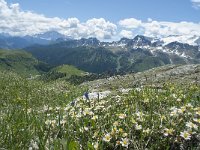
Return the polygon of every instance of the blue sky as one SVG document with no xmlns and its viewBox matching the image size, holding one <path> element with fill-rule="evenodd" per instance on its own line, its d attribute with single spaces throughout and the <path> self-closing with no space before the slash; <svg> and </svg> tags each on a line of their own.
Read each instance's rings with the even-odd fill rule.
<svg viewBox="0 0 200 150">
<path fill-rule="evenodd" d="M 95 37 L 101 40 L 116 40 L 123 37 L 132 38 L 138 34 L 153 37 L 167 37 L 171 35 L 192 37 L 195 36 L 200 36 L 200 0 L 0 0 L 0 33 L 4 32 L 16 36 L 32 35 L 49 31 L 56 31 L 76 39 L 83 38 Z"/>
<path fill-rule="evenodd" d="M 176 22 L 185 21 L 200 22 L 200 9 L 194 9 L 190 0 L 7 0 L 7 2 L 12 3 L 19 3 L 23 10 L 30 10 L 39 13 L 43 14 L 49 17 L 59 17 L 64 18 L 75 17 L 82 21 L 85 21 L 92 18 L 104 18 L 113 22 L 116 22 L 122 19 L 127 18 L 135 18 L 143 20 L 146 20 L 147 18 L 151 18 L 158 21 L 171 21 Z"/>
</svg>

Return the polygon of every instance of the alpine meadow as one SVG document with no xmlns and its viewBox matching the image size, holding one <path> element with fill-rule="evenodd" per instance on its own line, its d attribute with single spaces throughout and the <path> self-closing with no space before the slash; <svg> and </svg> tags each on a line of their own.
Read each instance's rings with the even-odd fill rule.
<svg viewBox="0 0 200 150">
<path fill-rule="evenodd" d="M 42 1 L 38 0 L 31 1 L 23 0 L 0 0 L 0 150 L 200 150 L 200 144 L 200 9 L 200 0 L 170 0 L 166 1 L 154 0 L 110 0 L 106 1 L 94 0 L 83 1 L 79 0 L 46 0 Z"/>
</svg>

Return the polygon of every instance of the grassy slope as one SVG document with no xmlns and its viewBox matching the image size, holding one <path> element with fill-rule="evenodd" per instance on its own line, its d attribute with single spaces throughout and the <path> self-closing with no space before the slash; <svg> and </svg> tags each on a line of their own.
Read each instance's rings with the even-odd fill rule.
<svg viewBox="0 0 200 150">
<path fill-rule="evenodd" d="M 32 80 L 23 79 L 14 74 L 0 72 L 0 130 L 0 148 L 5 149 L 59 149 L 66 149 L 70 150 L 75 149 L 82 149 L 94 150 L 94 145 L 99 147 L 99 150 L 110 149 L 122 150 L 133 149 L 180 149 L 182 145 L 186 149 L 199 149 L 197 144 L 200 142 L 197 135 L 199 135 L 197 115 L 200 110 L 200 103 L 199 99 L 200 87 L 194 85 L 190 86 L 179 86 L 171 84 L 166 84 L 162 90 L 146 87 L 135 88 L 127 94 L 118 91 L 117 95 L 112 95 L 101 100 L 91 99 L 87 101 L 80 98 L 75 100 L 75 103 L 67 104 L 75 98 L 83 94 L 84 89 L 68 85 L 66 82 L 58 81 L 48 83 Z M 174 72 L 174 77 L 178 77 L 181 79 L 179 75 L 192 71 L 195 67 L 198 72 L 198 66 L 192 66 L 180 68 L 182 66 L 169 66 L 153 70 L 143 73 L 137 74 L 135 79 L 144 79 L 142 75 L 152 75 L 156 72 L 160 75 L 165 74 L 174 69 L 178 71 Z M 117 84 L 125 87 L 127 82 L 133 81 L 130 76 L 126 76 L 119 79 L 113 80 L 111 85 Z M 188 129 L 187 134 L 192 137 L 186 140 L 180 135 L 189 127 L 187 127 L 192 122 L 194 127 L 191 127 L 191 134 Z"/>
<path fill-rule="evenodd" d="M 128 88 L 141 85 L 149 85 L 160 86 L 164 83 L 169 82 L 171 82 L 179 84 L 199 84 L 200 86 L 200 65 L 196 64 L 197 65 L 168 65 L 152 69 L 142 72 L 135 73 L 124 75 L 126 76 L 115 76 L 108 79 L 101 79 L 85 83 L 82 85 L 88 85 L 91 89 L 95 89 L 95 87 L 99 87 L 98 88 L 97 90 L 102 89 L 108 90 L 116 89 L 121 87 L 126 88 Z"/>
<path fill-rule="evenodd" d="M 61 73 L 65 73 L 67 78 L 71 77 L 73 75 L 81 76 L 85 74 L 85 72 L 76 68 L 76 67 L 69 65 L 62 65 L 60 66 L 59 66 L 55 68 L 52 69 L 52 71 L 60 72 Z"/>
<path fill-rule="evenodd" d="M 6 50 L 0 50 L 0 71 L 6 71 L 4 70 L 11 71 L 12 71 L 24 76 L 35 75 L 39 74 L 40 72 L 41 67 L 46 67 L 41 65 L 42 63 L 40 62 L 29 53 L 19 50 L 21 51 L 14 50 L 16 51 Z"/>
</svg>

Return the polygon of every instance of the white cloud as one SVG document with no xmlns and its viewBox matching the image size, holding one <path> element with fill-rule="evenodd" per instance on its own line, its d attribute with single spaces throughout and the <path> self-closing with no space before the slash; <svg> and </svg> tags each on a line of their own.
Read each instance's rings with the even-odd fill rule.
<svg viewBox="0 0 200 150">
<path fill-rule="evenodd" d="M 137 28 L 142 25 L 140 24 L 142 23 L 141 20 L 138 20 L 134 18 L 129 18 L 127 19 L 121 20 L 119 21 L 119 25 L 123 26 L 121 27 L 130 28 Z"/>
<path fill-rule="evenodd" d="M 32 35 L 48 31 L 54 30 L 69 36 L 76 38 L 82 38 L 95 37 L 101 40 L 104 40 L 111 39 L 109 40 L 118 39 L 122 37 L 133 38 L 134 35 L 141 34 L 147 36 L 166 37 L 170 35 L 195 35 L 200 36 L 200 23 L 186 22 L 174 22 L 156 21 L 150 18 L 149 17 L 146 21 L 142 21 L 134 18 L 129 18 L 119 21 L 117 25 L 113 23 L 102 18 L 97 19 L 97 18 L 90 19 L 85 22 L 81 22 L 76 18 L 70 18 L 64 19 L 56 17 L 52 18 L 44 16 L 45 15 L 35 13 L 30 11 L 25 11 L 21 10 L 19 3 L 13 4 L 9 4 L 4 0 L 0 0 L 0 33 L 4 32 L 13 35 L 21 35 L 19 36 L 28 35 Z M 195 4 L 200 5 L 200 0 L 191 0 Z"/>
<path fill-rule="evenodd" d="M 127 29 L 132 29 L 132 32 L 135 34 L 142 34 L 148 36 L 155 37 L 165 37 L 171 35 L 196 35 L 200 36 L 200 23 L 186 22 L 179 22 L 177 23 L 173 22 L 155 21 L 151 20 L 153 19 L 148 19 L 147 22 L 143 22 L 135 20 L 135 21 L 130 23 L 130 20 L 127 27 L 125 25 L 120 23 L 121 27 Z M 123 19 L 125 20 L 121 20 L 120 22 L 127 22 L 128 19 Z M 135 22 L 141 22 L 139 25 L 138 23 L 137 27 L 136 29 Z M 133 20 L 133 18 L 130 19 Z"/>
<path fill-rule="evenodd" d="M 196 8 L 196 9 L 200 8 L 200 0 L 191 0 L 192 3 L 194 8 Z"/>
<path fill-rule="evenodd" d="M 98 19 L 94 18 L 95 19 L 91 19 L 86 22 L 81 22 L 76 18 L 61 19 L 56 17 L 52 18 L 45 17 L 44 15 L 39 14 L 28 11 L 24 11 L 20 9 L 20 5 L 18 4 L 13 4 L 9 5 L 5 0 L 0 0 L 0 32 L 4 32 L 8 33 L 12 35 L 31 35 L 35 34 L 52 30 L 56 30 L 57 31 L 73 37 L 76 38 L 86 37 L 84 38 L 91 37 L 96 37 L 103 40 L 104 39 L 110 39 L 116 32 L 117 26 L 114 24 L 102 18 Z"/>
<path fill-rule="evenodd" d="M 93 37 L 97 37 L 99 39 L 110 39 L 116 34 L 117 26 L 114 24 L 102 18 L 99 19 L 93 18 L 84 23 L 77 23 L 75 28 L 69 27 L 67 26 L 66 30 L 63 32 L 67 35 L 69 35 L 75 38 L 80 38 L 80 37 L 84 38 Z M 68 24 L 68 21 L 67 22 Z"/>
<path fill-rule="evenodd" d="M 120 32 L 120 36 L 122 37 L 131 38 L 129 39 L 133 38 L 133 34 L 132 31 L 124 30 L 123 30 Z"/>
</svg>

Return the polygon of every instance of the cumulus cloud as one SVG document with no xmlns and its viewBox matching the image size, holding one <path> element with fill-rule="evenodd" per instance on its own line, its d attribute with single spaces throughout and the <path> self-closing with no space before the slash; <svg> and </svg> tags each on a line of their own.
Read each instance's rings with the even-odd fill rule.
<svg viewBox="0 0 200 150">
<path fill-rule="evenodd" d="M 44 16 L 45 15 L 35 13 L 30 11 L 23 11 L 18 3 L 13 4 L 9 4 L 4 0 L 0 0 L 0 33 L 5 32 L 3 33 L 8 33 L 12 35 L 22 36 L 27 35 L 32 35 L 49 31 L 57 31 L 68 36 L 75 38 L 84 38 L 95 37 L 101 40 L 109 40 L 118 39 L 122 37 L 133 38 L 133 36 L 139 34 L 147 36 L 165 37 L 171 35 L 195 35 L 200 36 L 200 23 L 186 22 L 174 22 L 156 21 L 150 18 L 149 17 L 146 21 L 142 21 L 134 18 L 129 18 L 121 20 L 116 24 L 113 23 L 102 18 L 93 18 L 86 21 L 82 22 L 77 18 L 70 18 L 64 19 L 56 17 L 52 18 Z M 200 6 L 200 0 L 191 0 L 195 6 Z"/>
<path fill-rule="evenodd" d="M 4 32 L 8 33 L 12 35 L 17 35 L 21 36 L 26 35 L 31 35 L 48 31 L 54 30 L 72 37 L 77 38 L 86 37 L 84 38 L 92 37 L 96 37 L 100 39 L 109 39 L 116 34 L 117 26 L 114 24 L 102 18 L 98 19 L 94 18 L 89 20 L 85 22 L 81 22 L 76 18 L 61 19 L 56 17 L 52 18 L 45 17 L 44 15 L 31 12 L 32 11 L 24 11 L 20 9 L 20 5 L 18 3 L 9 5 L 5 0 L 0 0 L 0 32 Z"/>
<path fill-rule="evenodd" d="M 200 8 L 200 0 L 191 0 L 192 3 L 194 8 L 196 8 L 196 9 Z"/>
<path fill-rule="evenodd" d="M 196 35 L 200 36 L 200 23 L 186 22 L 179 22 L 177 23 L 173 22 L 155 21 L 151 19 L 148 19 L 147 22 L 141 22 L 140 20 L 132 22 L 129 21 L 128 26 L 126 26 L 123 24 L 120 23 L 123 22 L 127 22 L 128 19 L 124 19 L 119 22 L 119 25 L 123 28 L 131 30 L 133 34 L 138 34 L 138 31 L 140 31 L 140 34 L 153 37 L 165 37 L 171 35 Z M 136 29 L 135 22 L 139 22 L 141 23 L 137 25 L 137 27 Z M 131 19 L 132 21 L 132 18 Z"/>
<path fill-rule="evenodd" d="M 138 20 L 134 18 L 130 18 L 122 20 L 119 21 L 119 25 L 123 26 L 121 27 L 130 28 L 139 28 L 137 27 L 141 26 L 142 22 L 141 20 Z"/>
<path fill-rule="evenodd" d="M 84 23 L 81 23 L 77 21 L 75 25 L 75 23 L 73 23 L 73 26 L 70 26 L 68 25 L 69 21 L 66 21 L 66 25 L 65 27 L 64 34 L 69 35 L 75 38 L 80 38 L 80 37 L 84 38 L 93 37 L 97 37 L 99 39 L 110 39 L 116 34 L 117 26 L 114 24 L 102 18 L 99 19 L 93 18 Z M 71 18 L 70 20 L 72 20 Z M 72 21 L 74 22 L 76 21 Z"/>
<path fill-rule="evenodd" d="M 129 39 L 133 38 L 133 32 L 131 31 L 126 30 L 122 30 L 120 33 L 120 36 L 122 37 L 131 38 Z"/>
</svg>

